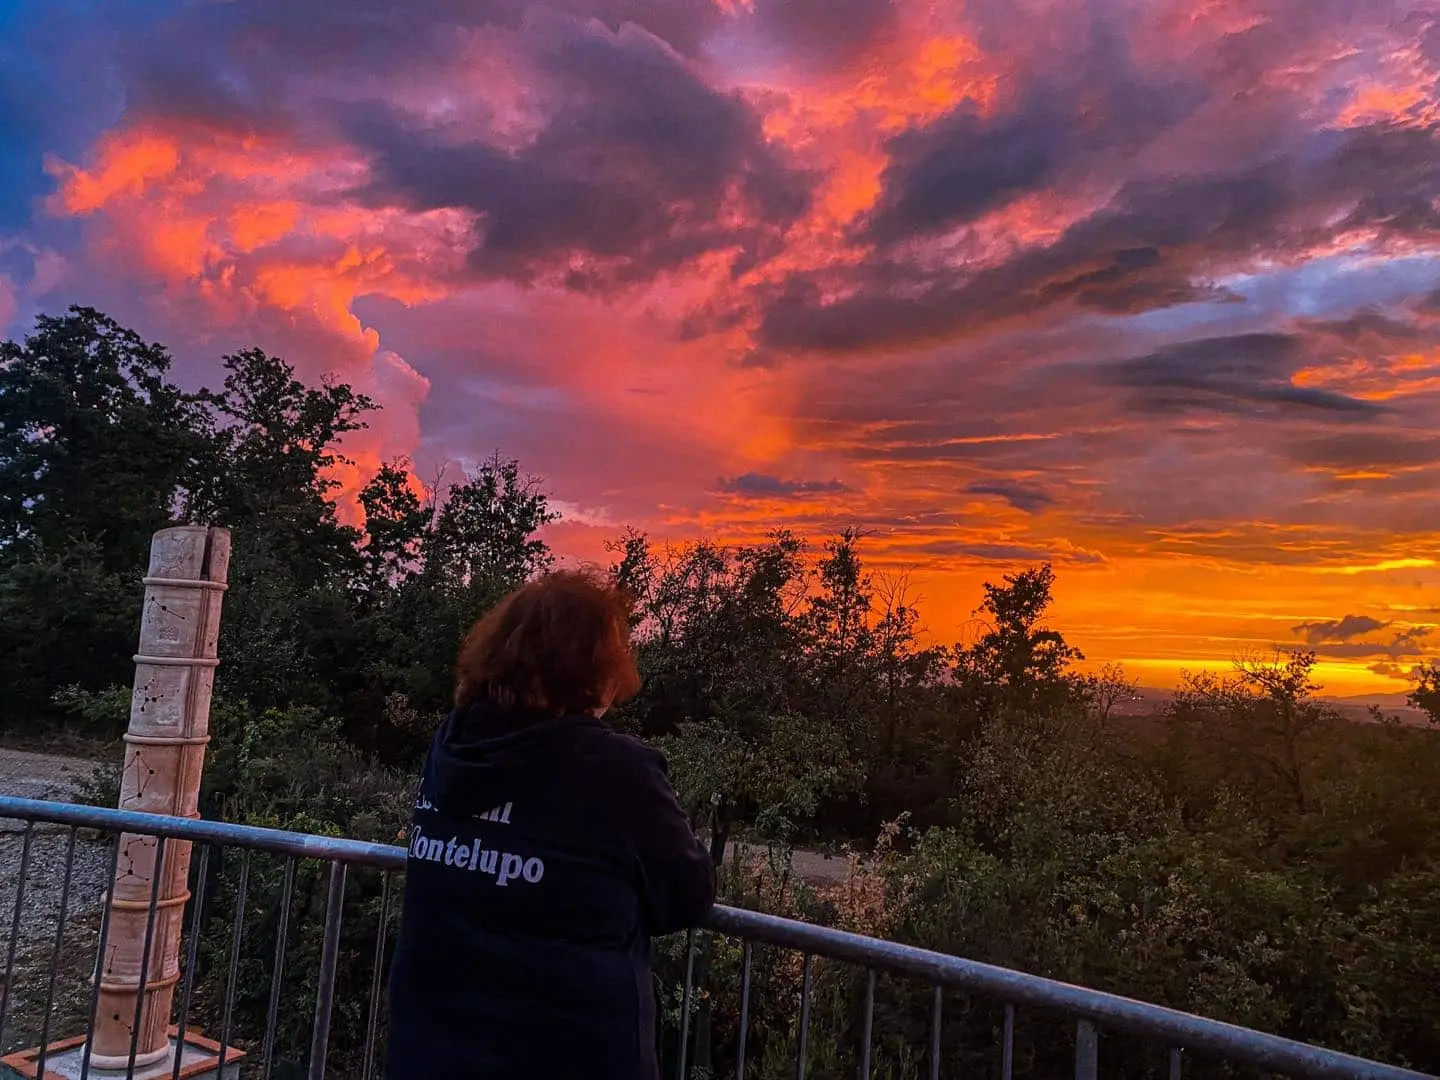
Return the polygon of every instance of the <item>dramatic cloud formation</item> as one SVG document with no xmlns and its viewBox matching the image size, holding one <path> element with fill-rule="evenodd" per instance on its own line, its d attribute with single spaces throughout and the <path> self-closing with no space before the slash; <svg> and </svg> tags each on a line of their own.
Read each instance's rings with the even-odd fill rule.
<svg viewBox="0 0 1440 1080">
<path fill-rule="evenodd" d="M 63 0 L 0 0 L 0 331 L 20 334 L 39 311 L 91 303 L 174 347 L 187 379 L 208 379 L 221 352 L 254 343 L 289 357 L 307 377 L 342 376 L 384 404 L 384 418 L 354 444 L 351 489 L 383 460 L 406 455 L 423 479 L 501 449 L 544 478 L 568 513 L 553 540 L 581 558 L 629 523 L 665 537 L 757 538 L 779 524 L 813 535 L 857 524 L 878 568 L 911 570 L 937 637 L 959 634 L 985 580 L 1042 558 L 1061 566 L 1058 619 L 1094 660 L 1123 660 L 1148 681 L 1276 642 L 1303 641 L 1323 654 L 1322 677 L 1335 690 L 1396 689 L 1431 649 L 1428 620 L 1440 606 L 1434 505 L 1440 466 L 1440 19 L 1431 0 L 1190 0 L 684 0 L 138 1 L 99 8 Z"/>
</svg>

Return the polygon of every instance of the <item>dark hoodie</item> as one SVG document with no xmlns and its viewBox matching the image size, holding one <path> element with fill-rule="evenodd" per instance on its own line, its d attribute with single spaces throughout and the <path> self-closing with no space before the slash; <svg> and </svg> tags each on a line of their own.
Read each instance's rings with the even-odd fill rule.
<svg viewBox="0 0 1440 1080">
<path fill-rule="evenodd" d="M 587 715 L 542 720 L 482 704 L 452 714 L 437 733 L 425 762 L 411 827 L 402 922 L 391 975 L 386 1080 L 580 1080 L 654 1080 L 658 1075 L 653 988 L 649 967 L 650 937 L 695 926 L 714 902 L 713 865 L 675 797 L 661 753 Z"/>
</svg>

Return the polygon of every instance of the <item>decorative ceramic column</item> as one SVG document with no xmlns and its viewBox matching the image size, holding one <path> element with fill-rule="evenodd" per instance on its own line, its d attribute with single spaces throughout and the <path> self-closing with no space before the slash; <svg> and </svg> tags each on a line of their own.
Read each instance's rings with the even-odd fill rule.
<svg viewBox="0 0 1440 1080">
<path fill-rule="evenodd" d="M 186 526 L 158 531 L 152 542 L 145 594 L 119 805 L 124 810 L 196 818 L 215 668 L 222 596 L 226 586 L 231 541 L 228 529 Z M 192 844 L 168 840 L 161 866 L 156 866 L 157 839 L 124 833 L 110 896 L 110 926 L 107 945 L 97 973 L 100 984 L 90 1063 L 94 1069 L 125 1069 L 129 1064 L 152 894 L 156 899 L 152 943 L 139 1011 L 139 1038 L 134 1042 L 137 1068 L 170 1058 L 177 1052 L 168 1036 L 172 999 L 180 977 L 179 950 Z M 158 893 L 152 886 L 158 871 Z"/>
</svg>

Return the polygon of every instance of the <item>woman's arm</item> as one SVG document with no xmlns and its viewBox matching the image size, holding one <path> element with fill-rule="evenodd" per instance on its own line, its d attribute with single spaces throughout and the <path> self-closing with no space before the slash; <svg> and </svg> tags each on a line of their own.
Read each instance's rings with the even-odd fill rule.
<svg viewBox="0 0 1440 1080">
<path fill-rule="evenodd" d="M 642 907 L 650 933 L 661 935 L 697 926 L 715 903 L 715 871 L 708 852 L 697 836 L 670 783 L 666 761 L 661 753 L 637 741 L 637 775 L 631 791 L 630 821 L 633 841 L 641 872 Z"/>
</svg>

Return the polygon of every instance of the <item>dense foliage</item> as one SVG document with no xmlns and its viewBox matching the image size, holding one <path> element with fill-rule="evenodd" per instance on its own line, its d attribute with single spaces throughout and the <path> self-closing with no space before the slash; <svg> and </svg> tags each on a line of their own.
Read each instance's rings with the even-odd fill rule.
<svg viewBox="0 0 1440 1080">
<path fill-rule="evenodd" d="M 1440 741 L 1433 730 L 1344 722 L 1318 698 L 1310 653 L 1241 659 L 1231 677 L 1196 675 L 1179 687 L 1165 717 L 1135 718 L 1114 708 L 1130 691 L 1122 672 L 1078 673 L 1079 652 L 1046 620 L 1055 581 L 1049 566 L 1010 574 L 984 591 L 979 637 L 964 646 L 927 645 L 905 583 L 866 572 L 860 535 L 846 532 L 817 547 L 785 532 L 738 549 L 704 541 L 661 550 L 634 532 L 615 540 L 613 573 L 632 592 L 644 690 L 615 720 L 667 750 L 677 788 L 710 839 L 729 899 L 1107 989 L 1415 1067 L 1440 1067 Z M 452 655 L 466 626 L 503 592 L 551 563 L 539 532 L 554 516 L 540 487 L 498 456 L 456 482 L 421 491 L 404 461 L 388 464 L 363 490 L 358 524 L 347 523 L 330 501 L 346 435 L 365 425 L 376 406 L 344 385 L 305 386 L 285 362 L 254 349 L 225 358 L 222 388 L 189 393 L 170 382 L 168 354 L 96 312 L 77 308 L 0 347 L 0 675 L 5 730 L 75 728 L 109 739 L 123 731 L 145 553 L 152 531 L 178 520 L 230 525 L 235 544 L 202 809 L 229 820 L 394 842 L 406 819 L 412 770 L 449 697 Z M 287 875 L 283 861 L 229 856 L 208 863 L 196 1015 L 214 1027 L 226 976 L 236 973 L 236 1038 L 264 1029 Z M 393 919 L 401 883 L 355 873 L 347 890 L 335 1053 L 354 1065 L 368 1024 L 377 929 Z M 302 862 L 294 869 L 277 1054 L 287 1070 L 305 1060 L 326 883 L 320 868 Z M 800 958 L 757 949 L 748 1040 L 753 1077 L 789 1075 L 795 1050 Z M 700 1069 L 732 1072 L 738 1021 L 739 945 L 703 940 L 690 1053 Z M 864 977 L 820 962 L 814 967 L 810 1076 L 853 1076 Z M 877 1077 L 913 1077 L 925 1071 L 930 989 L 882 978 L 877 988 Z M 953 995 L 945 999 L 945 1076 L 994 1067 L 999 1004 Z M 1048 1077 L 1065 1068 L 1072 1035 L 1057 1019 L 1019 1014 L 1016 1074 Z M 683 942 L 658 945 L 667 1055 L 677 1051 Z M 1164 1050 L 1116 1037 L 1101 1045 L 1106 1076 L 1159 1075 Z M 795 846 L 850 848 L 842 882 L 806 883 L 789 862 Z M 1421 672 L 1413 702 L 1440 721 L 1440 673 Z M 230 956 L 241 875 L 247 885 L 239 954 Z"/>
</svg>

